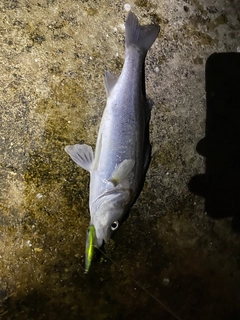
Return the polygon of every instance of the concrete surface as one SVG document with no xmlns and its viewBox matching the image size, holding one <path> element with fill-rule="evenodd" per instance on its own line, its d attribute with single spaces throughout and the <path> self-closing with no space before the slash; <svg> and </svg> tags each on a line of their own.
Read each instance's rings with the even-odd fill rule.
<svg viewBox="0 0 240 320">
<path fill-rule="evenodd" d="M 102 78 L 105 69 L 119 74 L 124 60 L 124 22 L 127 14 L 122 1 L 36 0 L 1 0 L 0 5 L 0 102 L 1 106 L 0 147 L 0 188 L 0 313 L 1 319 L 118 319 L 219 319 L 240 319 L 240 236 L 231 230 L 231 218 L 214 220 L 204 214 L 204 200 L 190 193 L 187 184 L 194 175 L 204 172 L 204 158 L 196 153 L 196 144 L 204 136 L 206 112 L 205 85 L 205 62 L 212 52 L 238 52 L 240 44 L 240 7 L 238 1 L 212 0 L 137 0 L 128 2 L 143 24 L 153 22 L 161 24 L 161 33 L 148 55 L 146 63 L 146 77 L 147 93 L 154 102 L 151 121 L 152 160 L 141 196 L 131 211 L 130 215 L 107 246 L 104 255 L 98 254 L 87 277 L 83 272 L 86 229 L 89 221 L 88 202 L 89 175 L 73 163 L 63 149 L 65 145 L 84 141 L 94 147 L 101 117 L 106 101 Z"/>
</svg>

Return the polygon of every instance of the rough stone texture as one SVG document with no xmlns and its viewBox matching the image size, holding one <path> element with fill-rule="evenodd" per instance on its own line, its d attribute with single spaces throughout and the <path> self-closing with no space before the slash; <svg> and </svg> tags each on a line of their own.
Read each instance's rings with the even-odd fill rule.
<svg viewBox="0 0 240 320">
<path fill-rule="evenodd" d="M 0 98 L 1 125 L 0 130 L 0 211 L 0 319 L 219 319 L 240 319 L 240 264 L 239 235 L 231 230 L 231 218 L 215 221 L 204 214 L 204 200 L 189 192 L 187 185 L 192 176 L 204 172 L 204 158 L 196 153 L 196 144 L 204 136 L 206 112 L 205 85 L 205 62 L 212 52 L 238 52 L 240 44 L 240 6 L 238 1 L 210 0 L 137 0 L 128 2 L 142 23 L 154 22 L 161 24 L 161 33 L 148 55 L 146 63 L 146 84 L 148 94 L 154 102 L 151 121 L 152 160 L 143 190 L 129 217 L 106 247 L 104 255 L 98 254 L 87 277 L 83 272 L 84 262 L 85 236 L 89 218 L 88 207 L 89 175 L 75 165 L 63 151 L 65 145 L 84 141 L 94 146 L 101 117 L 106 100 L 102 77 L 105 68 L 119 74 L 124 60 L 124 21 L 127 14 L 121 1 L 39 0 L 2 0 L 0 4 Z"/>
</svg>

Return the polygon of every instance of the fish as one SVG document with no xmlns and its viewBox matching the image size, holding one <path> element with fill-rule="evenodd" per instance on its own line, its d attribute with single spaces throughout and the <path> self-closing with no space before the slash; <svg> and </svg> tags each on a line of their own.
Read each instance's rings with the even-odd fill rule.
<svg viewBox="0 0 240 320">
<path fill-rule="evenodd" d="M 106 106 L 101 121 L 94 154 L 91 146 L 84 144 L 67 145 L 65 150 L 76 164 L 90 173 L 90 190 L 89 197 L 90 225 L 87 234 L 85 257 L 85 273 L 89 271 L 93 255 L 93 250 L 91 246 L 100 248 L 103 244 L 107 243 L 112 235 L 119 227 L 123 219 L 128 213 L 141 192 L 151 157 L 151 145 L 149 139 L 149 124 L 151 112 L 151 106 L 145 92 L 145 58 L 149 49 L 157 38 L 161 27 L 155 24 L 145 25 L 140 25 L 138 19 L 134 13 L 130 11 L 125 22 L 125 59 L 120 76 L 115 75 L 106 70 L 104 77 L 104 82 L 107 98 Z"/>
</svg>

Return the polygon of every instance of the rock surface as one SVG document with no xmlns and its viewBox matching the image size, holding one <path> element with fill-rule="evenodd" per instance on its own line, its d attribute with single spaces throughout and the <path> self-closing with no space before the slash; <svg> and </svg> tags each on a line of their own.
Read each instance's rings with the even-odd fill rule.
<svg viewBox="0 0 240 320">
<path fill-rule="evenodd" d="M 240 245 L 239 234 L 231 230 L 232 218 L 216 220 L 204 215 L 204 200 L 188 191 L 188 183 L 193 176 L 205 172 L 205 159 L 196 152 L 196 145 L 205 134 L 206 107 L 205 86 L 205 63 L 213 52 L 240 52 L 240 7 L 238 1 L 210 0 L 137 0 L 128 2 L 142 23 L 158 23 L 161 27 L 160 35 L 148 54 L 146 62 L 146 85 L 148 94 L 154 102 L 150 130 L 152 146 L 152 160 L 143 190 L 129 217 L 106 247 L 104 255 L 98 254 L 88 275 L 83 274 L 86 230 L 89 222 L 88 201 L 89 175 L 72 162 L 64 151 L 64 145 L 82 142 L 95 146 L 98 129 L 106 101 L 102 77 L 105 69 L 119 74 L 124 60 L 124 23 L 127 13 L 121 1 L 37 0 L 3 0 L 0 4 L 0 71 L 0 111 L 1 115 L 0 138 L 0 188 L 0 313 L 1 319 L 165 319 L 218 319 L 240 319 Z"/>
</svg>

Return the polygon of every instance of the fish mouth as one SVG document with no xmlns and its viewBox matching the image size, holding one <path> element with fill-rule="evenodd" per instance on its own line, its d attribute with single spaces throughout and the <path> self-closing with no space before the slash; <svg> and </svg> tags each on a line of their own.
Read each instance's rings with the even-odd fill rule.
<svg viewBox="0 0 240 320">
<path fill-rule="evenodd" d="M 103 247 L 105 243 L 104 239 L 96 239 L 97 245 L 98 249 L 99 248 Z"/>
</svg>

